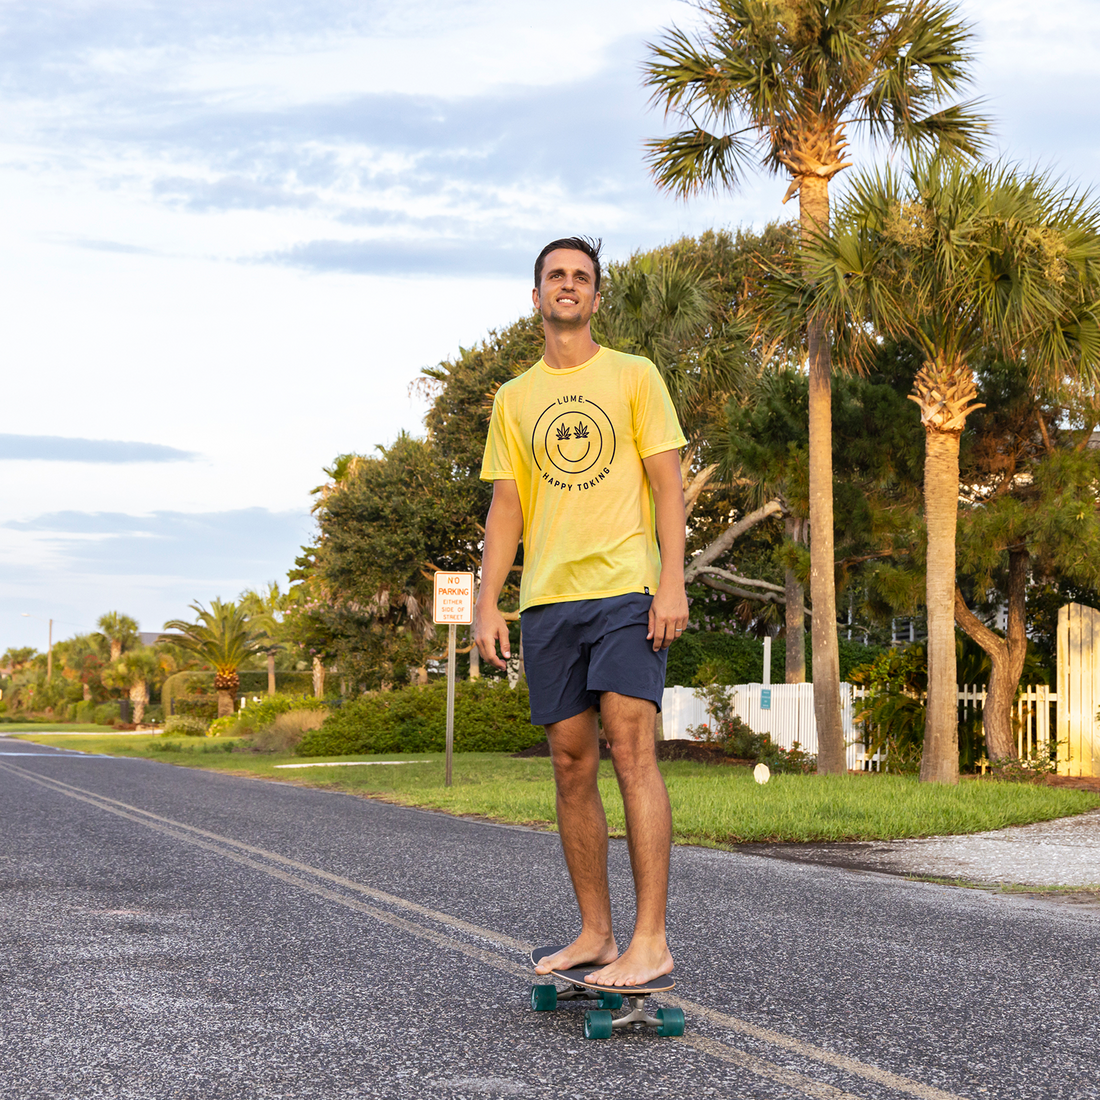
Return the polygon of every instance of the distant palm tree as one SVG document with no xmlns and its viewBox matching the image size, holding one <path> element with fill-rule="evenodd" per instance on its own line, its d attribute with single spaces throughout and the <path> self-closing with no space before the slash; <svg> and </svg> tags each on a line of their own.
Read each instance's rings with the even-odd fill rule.
<svg viewBox="0 0 1100 1100">
<path fill-rule="evenodd" d="M 200 602 L 189 605 L 200 620 L 197 624 L 174 619 L 164 623 L 164 630 L 174 633 L 161 635 L 160 640 L 169 642 L 200 657 L 215 668 L 214 686 L 218 696 L 218 718 L 233 713 L 235 696 L 240 684 L 238 671 L 243 661 L 263 647 L 265 637 L 262 631 L 253 630 L 247 611 L 232 602 L 213 599 L 208 612 Z"/>
<path fill-rule="evenodd" d="M 944 100 L 968 82 L 970 30 L 950 4 L 917 0 L 697 0 L 707 24 L 697 38 L 673 28 L 653 50 L 645 71 L 655 102 L 690 124 L 683 132 L 649 142 L 649 163 L 659 186 L 685 197 L 700 190 L 739 187 L 747 169 L 757 166 L 792 177 L 783 202 L 798 194 L 803 239 L 829 228 L 829 180 L 851 163 L 844 159 L 848 123 L 862 125 L 874 137 L 977 153 L 985 123 L 968 104 L 943 106 Z M 846 769 L 840 702 L 834 571 L 831 441 L 831 354 L 823 321 L 810 319 L 806 331 L 809 366 L 809 450 L 813 675 L 820 771 L 836 773 Z"/>
<path fill-rule="evenodd" d="M 284 648 L 280 635 L 283 618 L 294 602 L 294 598 L 289 592 L 285 593 L 281 591 L 277 582 L 272 580 L 264 591 L 249 590 L 241 595 L 240 606 L 250 619 L 250 625 L 264 635 L 259 649 L 265 654 L 268 674 L 268 695 L 276 694 L 275 660 L 277 652 Z"/>
<path fill-rule="evenodd" d="M 124 650 L 138 643 L 139 639 L 137 620 L 114 611 L 102 615 L 97 622 L 101 636 L 107 642 L 109 649 L 109 661 L 116 662 Z"/>
<path fill-rule="evenodd" d="M 149 701 L 148 682 L 158 677 L 162 669 L 161 663 L 153 649 L 148 647 L 142 647 L 125 652 L 101 673 L 101 681 L 106 687 L 125 691 L 130 701 L 135 724 L 140 724 L 143 720 L 145 708 Z"/>
<path fill-rule="evenodd" d="M 922 349 L 925 363 L 915 378 L 911 399 L 918 403 L 926 435 L 924 491 L 927 530 L 928 704 L 921 779 L 950 783 L 958 780 L 955 616 L 960 437 L 969 414 L 978 408 L 974 365 L 991 350 L 1021 364 L 1033 386 L 1057 389 L 1070 383 L 1092 393 L 1100 379 L 1100 207 L 1045 176 L 992 167 L 971 168 L 953 158 L 917 158 L 907 171 L 868 173 L 856 179 L 838 212 L 830 239 L 821 234 L 807 253 L 807 277 L 812 284 L 815 306 L 856 356 L 873 354 L 876 333 L 910 341 Z M 1014 755 L 1007 728 L 986 746 L 991 758 Z"/>
</svg>

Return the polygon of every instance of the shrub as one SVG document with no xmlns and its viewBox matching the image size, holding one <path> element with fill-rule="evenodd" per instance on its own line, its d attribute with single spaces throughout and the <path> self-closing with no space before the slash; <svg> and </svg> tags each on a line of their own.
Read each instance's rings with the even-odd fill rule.
<svg viewBox="0 0 1100 1100">
<path fill-rule="evenodd" d="M 94 723 L 103 725 L 120 723 L 120 707 L 118 701 L 101 704 L 95 707 L 93 714 L 93 719 Z"/>
<path fill-rule="evenodd" d="M 89 701 L 79 701 L 74 708 L 74 722 L 81 724 L 90 724 L 95 722 L 96 703 Z"/>
<path fill-rule="evenodd" d="M 171 716 L 166 720 L 163 735 L 205 736 L 208 729 L 208 723 L 201 719 L 191 716 L 177 714 Z"/>
<path fill-rule="evenodd" d="M 259 700 L 247 702 L 244 708 L 211 723 L 210 730 L 212 736 L 224 736 L 247 737 L 252 736 L 269 727 L 279 716 L 295 710 L 319 710 L 326 711 L 333 706 L 332 702 L 310 696 L 278 694 L 274 696 L 263 696 Z"/>
<path fill-rule="evenodd" d="M 445 747 L 446 715 L 446 683 L 442 681 L 421 688 L 411 687 L 350 701 L 328 717 L 321 728 L 306 734 L 296 751 L 305 756 L 442 751 Z M 454 746 L 458 752 L 517 752 L 543 740 L 543 730 L 530 724 L 527 688 L 522 684 L 511 690 L 504 681 L 483 680 L 456 683 Z"/>
<path fill-rule="evenodd" d="M 688 728 L 687 733 L 693 738 L 719 744 L 727 756 L 739 759 L 747 759 L 766 764 L 772 772 L 788 772 L 809 773 L 816 772 L 816 757 L 805 752 L 796 740 L 788 750 L 776 744 L 767 733 L 757 733 L 732 711 L 733 699 L 726 685 L 707 683 L 698 690 L 706 701 L 710 723 Z"/>
<path fill-rule="evenodd" d="M 328 716 L 328 712 L 317 708 L 292 710 L 276 716 L 271 724 L 257 731 L 252 740 L 252 747 L 256 750 L 264 752 L 288 752 L 296 749 L 306 732 L 319 729 Z"/>
<path fill-rule="evenodd" d="M 191 717 L 203 720 L 208 724 L 217 717 L 218 704 L 216 699 L 199 697 L 177 697 L 173 699 L 173 716 Z"/>
</svg>

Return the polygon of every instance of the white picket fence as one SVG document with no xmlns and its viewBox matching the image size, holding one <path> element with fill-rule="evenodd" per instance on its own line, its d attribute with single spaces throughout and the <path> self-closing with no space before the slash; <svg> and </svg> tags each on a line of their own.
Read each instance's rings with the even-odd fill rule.
<svg viewBox="0 0 1100 1100">
<path fill-rule="evenodd" d="M 817 738 L 812 684 L 740 684 L 731 687 L 733 712 L 758 733 L 767 733 L 781 748 L 790 749 L 796 741 L 805 752 L 817 754 Z M 1027 759 L 1034 750 L 1041 754 L 1049 752 L 1052 728 L 1056 728 L 1053 711 L 1058 695 L 1047 685 L 1022 687 L 1016 702 L 1018 750 L 1022 759 Z M 688 728 L 709 723 L 705 702 L 692 687 L 665 688 L 662 704 L 664 736 L 667 740 L 689 738 Z M 860 726 L 854 719 L 855 703 L 867 694 L 863 687 L 841 682 L 842 720 L 849 770 L 877 766 L 877 760 L 868 760 Z M 958 688 L 958 700 L 965 710 L 983 706 L 986 696 L 985 687 L 963 685 Z M 762 707 L 763 691 L 770 691 L 770 707 Z"/>
</svg>

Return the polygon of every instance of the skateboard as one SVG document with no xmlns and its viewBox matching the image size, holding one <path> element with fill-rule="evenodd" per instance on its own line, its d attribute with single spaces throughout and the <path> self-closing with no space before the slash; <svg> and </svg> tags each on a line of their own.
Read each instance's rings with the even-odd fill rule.
<svg viewBox="0 0 1100 1100">
<path fill-rule="evenodd" d="M 660 1036 L 681 1036 L 685 1025 L 683 1011 L 678 1008 L 659 1008 L 653 1016 L 646 1011 L 645 1001 L 651 994 L 670 991 L 676 984 L 670 977 L 665 976 L 636 987 L 618 987 L 602 986 L 585 980 L 585 975 L 600 967 L 595 963 L 584 966 L 552 971 L 549 976 L 569 983 L 569 988 L 560 991 L 555 984 L 536 984 L 531 987 L 531 1007 L 536 1011 L 553 1011 L 561 1000 L 591 1000 L 597 1002 L 597 1008 L 585 1012 L 584 1034 L 587 1039 L 605 1039 L 611 1037 L 615 1029 L 655 1027 Z M 537 965 L 541 959 L 559 952 L 565 945 L 535 948 L 531 953 L 532 964 Z M 631 1010 L 623 1016 L 613 1017 L 613 1011 L 622 1008 L 625 999 L 630 1002 Z"/>
</svg>

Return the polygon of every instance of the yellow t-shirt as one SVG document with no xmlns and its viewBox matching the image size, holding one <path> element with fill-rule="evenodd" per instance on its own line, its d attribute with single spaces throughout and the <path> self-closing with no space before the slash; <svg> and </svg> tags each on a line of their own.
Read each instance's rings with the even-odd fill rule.
<svg viewBox="0 0 1100 1100">
<path fill-rule="evenodd" d="M 686 445 L 665 384 L 650 360 L 601 347 L 593 358 L 574 368 L 554 370 L 541 360 L 522 375 L 502 385 L 495 398 L 481 473 L 482 480 L 515 480 L 522 505 L 524 558 L 520 597 L 521 609 L 541 604 L 656 591 L 660 569 L 653 500 L 643 458 Z"/>
</svg>

